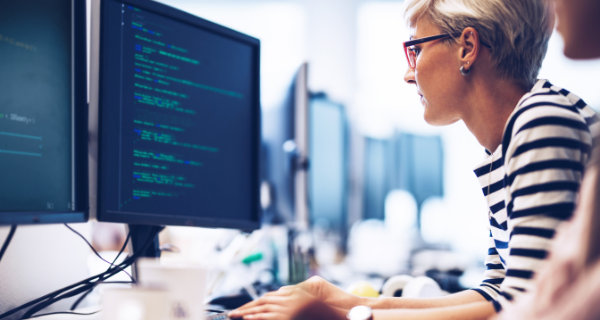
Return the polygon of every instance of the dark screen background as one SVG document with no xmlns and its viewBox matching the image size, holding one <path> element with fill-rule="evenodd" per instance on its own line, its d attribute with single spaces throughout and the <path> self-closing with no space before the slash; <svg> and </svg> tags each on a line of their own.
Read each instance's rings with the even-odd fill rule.
<svg viewBox="0 0 600 320">
<path fill-rule="evenodd" d="M 255 188 L 253 179 L 254 167 L 253 105 L 255 100 L 253 75 L 256 57 L 252 46 L 196 27 L 114 1 L 106 1 L 103 13 L 102 39 L 101 140 L 101 204 L 105 211 L 114 212 L 237 220 L 253 220 Z"/>
<path fill-rule="evenodd" d="M 1 0 L 0 5 L 0 211 L 64 211 L 70 209 L 72 189 L 71 178 L 71 114 L 71 0 L 27 0 L 9 1 Z"/>
</svg>

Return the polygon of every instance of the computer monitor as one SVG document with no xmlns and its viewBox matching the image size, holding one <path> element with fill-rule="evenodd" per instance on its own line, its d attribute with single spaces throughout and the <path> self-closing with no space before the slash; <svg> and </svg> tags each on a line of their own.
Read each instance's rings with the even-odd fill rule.
<svg viewBox="0 0 600 320">
<path fill-rule="evenodd" d="M 263 125 L 262 130 L 264 147 L 263 170 L 263 179 L 270 187 L 270 204 L 265 210 L 265 222 L 273 224 L 285 224 L 293 228 L 297 227 L 306 228 L 309 224 L 308 184 L 309 154 L 309 95 L 307 82 L 308 64 L 304 62 L 294 75 L 284 100 L 276 107 L 263 111 Z"/>
<path fill-rule="evenodd" d="M 169 225 L 232 228 L 250 231 L 260 227 L 259 165 L 260 157 L 260 119 L 259 74 L 260 44 L 259 40 L 165 5 L 150 0 L 103 0 L 100 5 L 99 38 L 99 87 L 98 220 L 136 225 Z"/>
<path fill-rule="evenodd" d="M 348 228 L 347 211 L 349 180 L 348 124 L 344 106 L 332 101 L 324 94 L 316 94 L 310 98 L 310 155 L 309 178 L 309 198 L 311 218 L 311 224 L 322 223 L 330 230 L 340 236 L 340 245 L 344 244 Z"/>
<path fill-rule="evenodd" d="M 392 174 L 394 166 L 400 166 L 404 163 L 394 163 L 393 154 L 393 142 L 389 139 L 381 139 L 369 137 L 365 137 L 364 166 L 364 174 L 362 186 L 363 188 L 363 198 L 362 202 L 363 208 L 363 219 L 374 219 L 383 220 L 385 217 L 385 201 L 388 194 L 394 187 L 392 181 Z"/>
<path fill-rule="evenodd" d="M 392 174 L 392 183 L 395 188 L 409 191 L 414 197 L 418 207 L 417 218 L 417 226 L 420 230 L 421 224 L 421 209 L 425 201 L 431 197 L 443 197 L 444 193 L 444 163 L 443 142 L 440 136 L 424 136 L 405 133 L 396 133 L 393 142 L 394 154 L 392 159 L 394 163 Z"/>
<path fill-rule="evenodd" d="M 0 1 L 0 225 L 46 223 L 84 222 L 88 220 L 87 135 L 87 73 L 85 1 L 73 0 L 21 0 L 17 1 Z"/>
<path fill-rule="evenodd" d="M 384 219 L 384 205 L 386 197 L 391 190 L 400 189 L 410 192 L 414 197 L 418 207 L 417 226 L 420 230 L 420 209 L 425 201 L 431 197 L 443 197 L 444 156 L 441 136 L 424 136 L 406 133 L 396 132 L 394 136 L 388 139 L 382 139 L 366 138 L 365 154 L 364 195 L 363 201 L 365 218 L 378 219 Z"/>
<path fill-rule="evenodd" d="M 296 161 L 295 148 L 289 148 L 295 146 L 294 137 L 294 83 L 289 89 L 284 101 L 275 107 L 262 112 L 263 155 L 262 162 L 262 179 L 268 187 L 265 192 L 269 193 L 268 202 L 264 208 L 263 217 L 265 223 L 274 225 L 291 224 L 294 219 L 294 205 L 295 201 L 294 192 L 295 159 Z"/>
</svg>

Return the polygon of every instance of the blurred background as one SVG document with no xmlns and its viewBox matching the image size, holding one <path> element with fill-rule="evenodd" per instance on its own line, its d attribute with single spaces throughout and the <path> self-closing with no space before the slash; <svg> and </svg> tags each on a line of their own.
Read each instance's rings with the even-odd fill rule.
<svg viewBox="0 0 600 320">
<path fill-rule="evenodd" d="M 320 99 L 341 107 L 344 113 L 345 139 L 336 140 L 344 144 L 337 152 L 347 166 L 342 173 L 334 170 L 336 151 L 324 151 L 322 157 L 328 158 L 331 168 L 314 166 L 313 188 L 318 197 L 312 199 L 312 218 L 317 228 L 335 228 L 345 243 L 339 243 L 339 249 L 353 262 L 380 259 L 390 250 L 401 256 L 402 249 L 422 247 L 453 252 L 460 256 L 460 262 L 482 267 L 486 252 L 487 227 L 486 205 L 472 170 L 484 159 L 484 150 L 461 122 L 447 127 L 434 127 L 425 123 L 415 87 L 405 83 L 403 77 L 407 67 L 401 43 L 409 37 L 403 18 L 403 1 L 337 0 L 242 1 L 230 0 L 160 0 L 162 2 L 258 38 L 262 44 L 262 107 L 265 112 L 279 108 L 292 78 L 302 63 L 308 62 L 308 88 L 311 93 L 324 93 L 327 99 Z M 539 76 L 578 95 L 594 108 L 600 107 L 600 94 L 592 77 L 600 73 L 600 61 L 573 62 L 562 55 L 562 40 L 556 32 L 550 42 L 548 53 Z M 336 124 L 324 114 L 322 120 L 330 124 L 314 140 L 313 147 L 318 148 L 318 142 L 330 138 Z M 335 185 L 323 185 L 341 177 L 344 182 L 342 195 L 323 194 L 334 189 Z M 366 232 L 354 242 L 347 237 L 353 232 Z M 390 230 L 390 239 L 375 239 L 384 235 L 377 228 Z M 364 264 L 365 272 L 382 273 Z M 372 220 L 359 231 L 359 221 Z M 420 237 L 406 236 L 409 231 L 420 233 Z M 322 156 L 317 149 L 311 156 Z M 344 202 L 342 207 L 337 202 L 341 196 Z M 322 142 L 334 146 L 335 140 Z M 319 103 L 318 95 L 311 104 Z M 373 268 L 382 263 L 373 262 Z"/>
<path fill-rule="evenodd" d="M 275 161 L 285 161 L 275 156 L 286 141 L 274 127 L 285 118 L 285 100 L 289 97 L 292 80 L 301 65 L 306 62 L 308 71 L 310 152 L 308 196 L 310 223 L 318 268 L 314 272 L 334 281 L 344 282 L 374 276 L 385 278 L 397 274 L 407 273 L 417 275 L 433 270 L 459 275 L 463 287 L 477 286 L 484 271 L 483 263 L 487 250 L 487 207 L 472 170 L 485 158 L 484 150 L 461 122 L 447 127 L 434 127 L 426 124 L 415 88 L 405 83 L 403 77 L 407 67 L 402 46 L 408 38 L 408 30 L 403 19 L 403 1 L 341 0 L 291 0 L 287 1 L 221 0 L 159 0 L 164 3 L 258 38 L 262 43 L 261 87 L 266 161 L 263 203 L 265 225 L 283 225 L 295 219 L 288 192 L 284 172 Z M 550 42 L 548 53 L 539 76 L 576 93 L 594 108 L 600 107 L 600 94 L 592 77 L 600 73 L 600 61 L 573 62 L 562 55 L 562 40 L 556 32 Z M 198 229 L 169 228 L 172 235 L 178 237 L 203 233 Z"/>
<path fill-rule="evenodd" d="M 487 252 L 487 207 L 473 170 L 484 160 L 485 152 L 462 122 L 446 127 L 432 127 L 424 122 L 422 109 L 415 88 L 402 81 L 407 65 L 402 46 L 408 38 L 408 30 L 403 21 L 403 1 L 347 0 L 159 0 L 161 2 L 260 39 L 262 47 L 261 88 L 263 119 L 263 186 L 261 195 L 264 228 L 249 235 L 230 230 L 170 227 L 161 233 L 164 260 L 184 259 L 201 262 L 213 261 L 221 272 L 215 276 L 214 294 L 236 290 L 242 282 L 295 283 L 316 273 L 344 287 L 359 280 L 369 280 L 377 290 L 385 279 L 397 274 L 427 275 L 437 280 L 444 291 L 451 292 L 478 285 L 484 270 L 483 261 Z M 35 293 L 19 289 L 27 280 L 11 270 L 30 261 L 34 256 L 52 263 L 67 265 L 76 280 L 105 267 L 85 246 L 58 226 L 31 226 L 20 229 L 5 260 L 14 260 L 0 271 L 1 308 Z M 600 61 L 571 62 L 562 55 L 562 39 L 555 33 L 550 42 L 547 56 L 539 76 L 575 93 L 597 110 L 600 106 L 600 94 L 594 76 L 600 74 Z M 90 222 L 76 226 L 107 257 L 116 255 L 126 237 L 124 225 Z M 306 154 L 298 154 L 291 128 L 298 126 L 295 110 L 299 93 L 306 92 L 309 118 L 305 124 L 309 148 Z M 294 178 L 298 171 L 308 172 L 306 216 L 299 212 Z M 52 243 L 32 243 L 32 235 L 41 231 L 58 242 L 68 255 L 57 256 Z M 50 288 L 37 286 L 38 293 L 46 293 Z M 4 237 L 8 230 L 1 228 L 0 237 Z M 94 304 L 93 294 L 87 304 Z"/>
</svg>

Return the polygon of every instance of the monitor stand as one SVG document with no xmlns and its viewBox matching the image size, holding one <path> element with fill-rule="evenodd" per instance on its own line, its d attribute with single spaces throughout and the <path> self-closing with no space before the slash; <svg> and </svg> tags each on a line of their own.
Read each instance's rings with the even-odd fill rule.
<svg viewBox="0 0 600 320">
<path fill-rule="evenodd" d="M 153 232 L 156 232 L 156 226 L 144 225 L 137 225 L 129 224 L 128 226 L 131 237 L 131 254 L 138 252 L 142 249 L 148 238 Z M 160 258 L 161 252 L 159 246 L 159 236 L 157 235 L 148 246 L 137 258 L 153 258 L 157 259 Z M 139 279 L 138 265 L 136 260 L 132 266 L 132 270 L 134 279 Z"/>
<path fill-rule="evenodd" d="M 129 224 L 128 227 L 131 234 L 131 244 L 132 252 L 137 252 L 142 249 L 147 240 L 151 233 L 156 231 L 157 226 L 143 225 L 137 225 Z M 142 258 L 160 258 L 161 253 L 159 246 L 159 238 L 160 237 L 156 236 L 146 249 L 142 253 L 139 257 Z"/>
</svg>

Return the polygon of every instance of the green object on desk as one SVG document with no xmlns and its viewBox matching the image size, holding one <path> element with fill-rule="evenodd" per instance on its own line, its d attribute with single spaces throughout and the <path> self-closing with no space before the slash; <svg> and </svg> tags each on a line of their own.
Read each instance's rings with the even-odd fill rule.
<svg viewBox="0 0 600 320">
<path fill-rule="evenodd" d="M 259 261 L 263 259 L 263 254 L 261 253 L 257 253 L 248 256 L 243 259 L 242 262 L 243 263 L 247 265 L 251 264 L 253 262 Z"/>
</svg>

